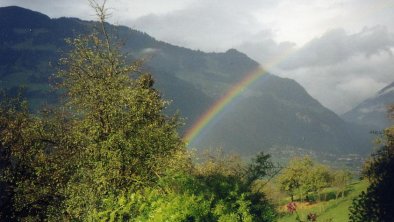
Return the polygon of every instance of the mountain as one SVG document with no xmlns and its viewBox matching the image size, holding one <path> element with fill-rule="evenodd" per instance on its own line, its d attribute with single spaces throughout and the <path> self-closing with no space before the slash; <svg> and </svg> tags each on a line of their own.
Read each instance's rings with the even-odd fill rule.
<svg viewBox="0 0 394 222">
<path fill-rule="evenodd" d="M 393 124 L 392 120 L 389 120 L 387 113 L 387 106 L 394 104 L 394 81 L 376 93 L 376 95 L 364 101 L 353 109 L 349 111 L 342 115 L 343 119 L 347 120 L 347 121 L 355 123 L 369 127 L 373 131 L 379 131 Z"/>
<path fill-rule="evenodd" d="M 191 146 L 201 148 L 222 146 L 226 150 L 236 151 L 245 155 L 253 154 L 261 150 L 268 150 L 274 147 L 280 149 L 286 147 L 309 150 L 314 152 L 339 154 L 368 152 L 370 145 L 354 131 L 354 126 L 346 123 L 337 115 L 323 106 L 309 95 L 299 84 L 292 80 L 268 74 L 255 82 L 221 112 L 203 133 Z M 144 58 L 146 70 L 152 73 L 156 81 L 156 87 L 163 93 L 163 97 L 173 101 L 167 112 L 180 111 L 181 116 L 186 117 L 186 124 L 181 133 L 188 128 L 231 87 L 259 68 L 259 64 L 234 48 L 222 53 L 207 53 L 176 46 L 156 40 L 146 34 L 126 27 L 107 24 L 108 28 L 119 41 L 123 43 L 123 50 L 129 54 L 129 59 Z M 45 15 L 18 7 L 0 8 L 0 86 L 11 93 L 17 92 L 19 85 L 25 85 L 25 94 L 35 109 L 42 104 L 49 103 L 56 104 L 57 96 L 48 85 L 48 78 L 55 72 L 57 59 L 70 49 L 63 40 L 88 32 L 94 28 L 97 23 L 73 18 L 62 18 L 52 19 Z"/>
<path fill-rule="evenodd" d="M 257 149 L 262 149 L 266 147 L 288 147 L 289 145 L 295 148 L 305 148 L 312 150 L 329 153 L 355 152 L 360 151 L 363 146 L 361 141 L 356 139 L 356 137 L 348 125 L 333 112 L 325 108 L 317 101 L 310 96 L 299 84 L 292 80 L 278 77 L 269 74 L 261 79 L 245 93 L 237 104 L 226 111 L 226 114 L 222 116 L 220 121 L 205 132 L 203 139 L 197 142 L 198 145 L 205 147 L 207 146 L 222 147 L 236 151 L 241 147 L 244 154 L 251 154 Z"/>
</svg>

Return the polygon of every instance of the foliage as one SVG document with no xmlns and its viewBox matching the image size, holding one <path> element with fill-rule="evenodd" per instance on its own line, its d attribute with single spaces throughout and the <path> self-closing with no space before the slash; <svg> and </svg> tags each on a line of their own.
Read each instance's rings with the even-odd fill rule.
<svg viewBox="0 0 394 222">
<path fill-rule="evenodd" d="M 65 204 L 67 213 L 71 218 L 84 219 L 87 212 L 98 211 L 103 204 L 103 200 L 113 195 L 119 195 L 154 184 L 169 166 L 167 161 L 184 148 L 183 144 L 176 131 L 179 124 L 177 117 L 167 117 L 162 113 L 168 103 L 162 100 L 159 93 L 152 88 L 154 82 L 151 76 L 147 74 L 139 74 L 141 63 L 136 62 L 128 66 L 118 47 L 110 42 L 104 23 L 105 15 L 104 5 L 94 5 L 100 19 L 101 31 L 69 41 L 73 49 L 61 62 L 63 69 L 59 70 L 58 77 L 62 78 L 58 86 L 66 92 L 66 107 L 72 110 L 73 132 L 73 140 L 78 144 L 72 162 L 76 168 L 65 189 L 66 200 Z"/>
<path fill-rule="evenodd" d="M 286 168 L 285 167 L 278 177 L 278 181 L 281 189 L 290 195 L 292 201 L 294 201 L 294 196 L 297 194 L 302 202 L 305 198 L 309 198 L 308 193 L 316 194 L 320 201 L 323 189 L 333 185 L 337 187 L 343 193 L 348 183 L 350 178 L 350 174 L 346 171 L 340 171 L 342 170 L 335 171 L 331 169 L 327 166 L 320 164 L 314 162 L 310 157 L 307 156 L 302 158 L 296 157 L 291 160 Z"/>
<path fill-rule="evenodd" d="M 215 159 L 211 158 L 200 164 L 190 169 L 192 173 L 180 172 L 173 172 L 161 178 L 156 186 L 152 188 L 146 188 L 141 191 L 132 193 L 119 197 L 110 200 L 106 210 L 92 215 L 93 220 L 112 221 L 227 221 L 272 221 L 276 218 L 276 214 L 272 205 L 269 204 L 262 193 L 252 192 L 247 180 L 247 176 L 244 171 L 248 166 L 246 165 L 240 168 L 233 168 L 234 165 L 240 164 L 235 156 L 229 156 L 225 158 Z"/>
<path fill-rule="evenodd" d="M 377 152 L 372 155 L 364 172 L 371 182 L 366 192 L 362 192 L 359 197 L 354 200 L 350 210 L 350 221 L 391 221 L 394 217 L 393 209 L 394 205 L 394 198 L 393 200 L 394 193 L 393 189 L 394 183 L 394 160 L 394 127 L 390 127 L 383 132 L 385 137 L 382 141 L 382 147 Z"/>
<path fill-rule="evenodd" d="M 247 173 L 248 177 L 247 179 L 249 183 L 250 183 L 258 179 L 262 179 L 267 176 L 274 176 L 275 172 L 274 169 L 275 167 L 273 163 L 269 160 L 271 156 L 269 154 L 265 154 L 261 151 L 252 161 L 247 168 Z"/>
<path fill-rule="evenodd" d="M 1 104 L 1 133 L 0 137 L 2 158 L 2 186 L 9 190 L 6 205 L 12 209 L 2 215 L 8 216 L 9 212 L 14 212 L 9 217 L 37 220 L 66 218 L 85 221 L 87 212 L 95 211 L 101 207 L 108 196 L 119 195 L 154 184 L 163 172 L 174 165 L 172 158 L 185 150 L 183 144 L 176 130 L 179 124 L 177 116 L 164 116 L 163 111 L 168 103 L 162 99 L 159 93 L 152 88 L 154 82 L 151 76 L 140 72 L 140 61 L 128 65 L 117 46 L 111 43 L 104 24 L 105 15 L 101 21 L 101 29 L 88 36 L 82 36 L 69 41 L 73 49 L 61 61 L 61 67 L 57 75 L 58 79 L 57 86 L 64 95 L 64 106 L 56 109 L 48 109 L 35 116 L 28 114 L 27 105 L 19 100 Z M 100 16 L 104 15 L 104 6 L 94 5 Z"/>
<path fill-rule="evenodd" d="M 2 97 L 2 101 L 0 105 L 0 134 L 1 170 L 0 179 L 4 188 L 5 192 L 1 195 L 5 206 L 1 207 L 2 211 L 0 217 L 3 220 L 19 220 L 23 218 L 26 220 L 32 219 L 37 220 L 42 220 L 49 214 L 53 214 L 60 207 L 63 197 L 58 186 L 67 181 L 68 175 L 64 168 L 68 163 L 63 161 L 69 157 L 69 150 L 64 149 L 60 149 L 59 145 L 62 141 L 64 137 L 64 133 L 67 129 L 58 125 L 61 120 L 60 116 L 55 117 L 50 113 L 43 113 L 47 118 L 40 118 L 31 116 L 28 112 L 27 103 L 19 97 L 11 98 Z"/>
<path fill-rule="evenodd" d="M 313 160 L 309 157 L 302 158 L 293 158 L 279 176 L 278 179 L 281 189 L 286 192 L 291 196 L 291 200 L 294 201 L 294 196 L 297 192 L 299 194 L 302 200 L 303 195 L 307 193 L 308 189 L 307 184 L 302 183 L 308 177 L 307 173 L 311 169 L 313 165 Z"/>
<path fill-rule="evenodd" d="M 330 169 L 326 166 L 321 164 L 316 164 L 313 168 L 308 171 L 306 180 L 304 182 L 308 188 L 307 187 L 308 192 L 312 192 L 317 193 L 319 200 L 321 199 L 321 193 L 323 189 L 328 187 L 331 185 L 332 181 L 332 173 Z"/>
<path fill-rule="evenodd" d="M 336 198 L 340 197 L 339 196 L 340 194 L 343 198 L 344 197 L 346 189 L 346 188 L 350 182 L 352 175 L 349 171 L 345 170 L 338 170 L 333 173 L 333 178 L 332 185 L 337 188 L 336 193 Z"/>
</svg>

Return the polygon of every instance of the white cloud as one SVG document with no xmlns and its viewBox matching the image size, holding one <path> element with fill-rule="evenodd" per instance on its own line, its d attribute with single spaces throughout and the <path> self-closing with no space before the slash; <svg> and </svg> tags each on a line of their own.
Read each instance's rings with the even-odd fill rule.
<svg viewBox="0 0 394 222">
<path fill-rule="evenodd" d="M 362 55 L 352 56 L 343 62 L 330 65 L 305 67 L 289 70 L 277 70 L 277 73 L 281 76 L 294 79 L 304 86 L 311 95 L 317 99 L 324 105 L 329 108 L 338 113 L 344 113 L 360 103 L 364 100 L 376 94 L 376 92 L 384 87 L 394 80 L 393 69 L 394 71 L 394 57 L 387 53 L 385 54 L 376 54 L 369 57 Z"/>
<path fill-rule="evenodd" d="M 161 15 L 153 14 L 141 17 L 131 22 L 136 28 L 144 31 L 154 36 L 160 36 L 160 39 L 169 42 L 195 49 L 201 49 L 207 51 L 224 51 L 233 46 L 241 43 L 247 38 L 259 31 L 255 29 L 259 25 L 256 19 L 248 13 L 251 8 L 240 7 L 239 1 L 204 1 L 194 2 L 190 7 L 170 13 Z"/>
<path fill-rule="evenodd" d="M 326 32 L 321 36 L 313 39 L 300 48 L 293 43 L 286 42 L 278 43 L 269 37 L 265 38 L 256 38 L 259 40 L 251 40 L 236 47 L 251 56 L 262 64 L 277 57 L 282 54 L 286 54 L 290 50 L 294 51 L 274 67 L 270 67 L 270 71 L 281 76 L 294 79 L 304 86 L 309 93 L 327 107 L 338 113 L 342 113 L 352 108 L 367 98 L 372 96 L 379 90 L 390 83 L 394 80 L 394 57 L 392 51 L 394 48 L 394 36 L 385 26 L 377 26 L 369 28 L 364 28 L 359 32 L 352 34 L 347 33 L 344 29 L 336 29 Z"/>
<path fill-rule="evenodd" d="M 322 66 L 335 64 L 344 62 L 351 57 L 361 54 L 369 57 L 376 54 L 385 53 L 391 53 L 390 48 L 394 46 L 394 35 L 388 31 L 386 27 L 380 26 L 376 26 L 371 28 L 365 28 L 359 33 L 349 35 L 342 29 L 337 29 L 329 31 L 319 38 L 316 38 L 309 42 L 290 57 L 281 65 L 282 68 L 291 69 L 308 66 Z"/>
</svg>

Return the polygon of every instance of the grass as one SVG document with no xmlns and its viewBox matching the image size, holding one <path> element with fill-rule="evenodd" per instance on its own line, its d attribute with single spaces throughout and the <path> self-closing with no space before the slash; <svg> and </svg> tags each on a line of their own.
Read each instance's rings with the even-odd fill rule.
<svg viewBox="0 0 394 222">
<path fill-rule="evenodd" d="M 316 213 L 318 217 L 317 216 L 317 221 L 322 222 L 330 221 L 335 222 L 344 222 L 349 220 L 349 212 L 348 210 L 352 203 L 352 200 L 360 194 L 364 189 L 365 191 L 369 183 L 366 181 L 359 181 L 352 184 L 348 187 L 347 193 L 344 198 L 340 198 L 336 199 L 334 198 L 329 200 L 311 204 L 307 203 L 297 203 L 297 211 L 303 221 L 306 221 L 307 213 Z M 286 206 L 282 206 L 279 211 L 283 213 L 283 216 L 277 221 L 282 222 L 296 222 L 296 214 L 290 214 L 286 212 Z M 333 192 L 332 189 L 325 191 L 329 194 Z"/>
</svg>

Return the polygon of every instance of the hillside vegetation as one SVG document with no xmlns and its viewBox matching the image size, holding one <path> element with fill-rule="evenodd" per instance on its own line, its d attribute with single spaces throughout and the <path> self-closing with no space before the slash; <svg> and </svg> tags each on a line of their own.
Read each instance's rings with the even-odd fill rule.
<svg viewBox="0 0 394 222">
<path fill-rule="evenodd" d="M 327 157 L 333 154 L 337 156 L 345 154 L 366 154 L 370 149 L 371 140 L 368 133 L 370 129 L 362 130 L 351 124 L 345 122 L 333 112 L 324 107 L 307 93 L 304 88 L 295 81 L 270 74 L 266 74 L 250 86 L 229 106 L 225 108 L 215 121 L 211 128 L 206 128 L 203 139 L 189 145 L 194 148 L 222 147 L 227 151 L 234 151 L 246 156 L 252 156 L 259 152 L 280 147 L 291 147 L 290 152 L 298 152 L 299 148 L 313 152 L 317 155 Z M 105 23 L 107 30 L 121 46 L 121 51 L 126 53 L 128 62 L 137 61 L 140 57 L 144 62 L 141 72 L 148 72 L 152 74 L 156 87 L 165 100 L 173 101 L 165 111 L 169 115 L 178 110 L 180 115 L 185 118 L 185 125 L 178 129 L 181 134 L 188 128 L 233 85 L 245 78 L 248 74 L 262 70 L 259 64 L 233 48 L 223 53 L 207 53 L 175 46 L 156 40 L 144 33 L 122 26 L 115 26 Z M 63 39 L 72 38 L 90 33 L 98 23 L 85 21 L 73 18 L 63 18 L 51 19 L 45 15 L 17 7 L 1 8 L 0 27 L 0 87 L 15 95 L 17 94 L 19 86 L 23 86 L 31 108 L 37 111 L 42 104 L 59 104 L 59 95 L 49 87 L 48 82 L 53 81 L 53 74 L 58 66 L 58 60 L 72 48 Z"/>
</svg>

